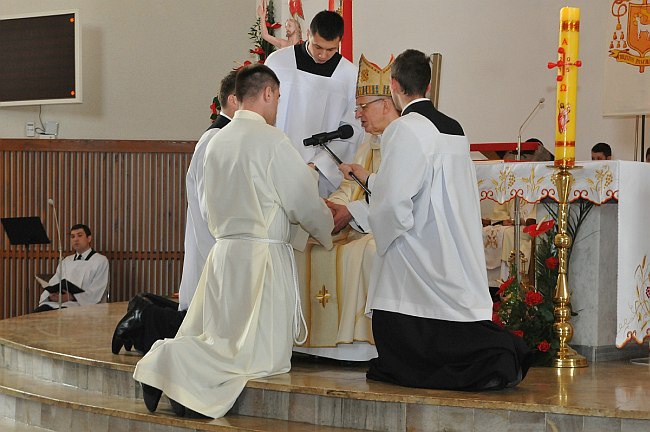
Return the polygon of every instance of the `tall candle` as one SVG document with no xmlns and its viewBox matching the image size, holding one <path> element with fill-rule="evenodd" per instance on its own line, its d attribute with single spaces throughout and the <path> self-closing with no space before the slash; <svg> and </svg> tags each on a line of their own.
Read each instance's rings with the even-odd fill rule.
<svg viewBox="0 0 650 432">
<path fill-rule="evenodd" d="M 575 163 L 575 144 L 577 77 L 578 68 L 581 64 L 578 60 L 580 19 L 580 8 L 564 7 L 560 13 L 560 24 L 558 56 L 557 96 L 556 113 L 555 158 L 555 166 L 572 167 Z"/>
</svg>

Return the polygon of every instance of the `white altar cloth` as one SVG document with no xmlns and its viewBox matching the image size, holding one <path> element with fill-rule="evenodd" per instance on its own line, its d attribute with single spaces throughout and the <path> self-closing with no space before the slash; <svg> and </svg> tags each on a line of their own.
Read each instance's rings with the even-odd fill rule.
<svg viewBox="0 0 650 432">
<path fill-rule="evenodd" d="M 613 201 L 618 203 L 618 224 L 616 228 L 618 236 L 617 274 L 617 311 L 616 346 L 621 348 L 631 341 L 641 343 L 650 336 L 650 230 L 647 225 L 650 212 L 650 164 L 624 161 L 600 161 L 596 162 L 576 162 L 582 167 L 571 170 L 575 180 L 569 195 L 571 203 L 583 198 L 598 205 Z M 507 202 L 517 196 L 530 203 L 537 203 L 546 198 L 557 200 L 557 191 L 550 179 L 555 170 L 546 162 L 498 162 L 476 162 L 477 179 L 481 200 L 490 200 L 500 203 Z M 575 271 L 589 271 L 587 268 Z"/>
</svg>

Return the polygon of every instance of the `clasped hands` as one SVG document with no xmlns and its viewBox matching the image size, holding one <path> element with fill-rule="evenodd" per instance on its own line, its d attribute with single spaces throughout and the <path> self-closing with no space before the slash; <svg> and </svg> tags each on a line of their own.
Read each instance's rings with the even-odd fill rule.
<svg viewBox="0 0 650 432">
<path fill-rule="evenodd" d="M 331 234 L 336 234 L 346 227 L 353 218 L 346 205 L 335 203 L 329 200 L 325 199 L 325 203 L 332 212 L 332 214 L 334 221 L 334 228 Z M 370 173 L 358 164 L 340 164 L 339 169 L 347 180 L 353 180 L 350 175 L 351 171 L 361 181 L 365 183 Z"/>
</svg>

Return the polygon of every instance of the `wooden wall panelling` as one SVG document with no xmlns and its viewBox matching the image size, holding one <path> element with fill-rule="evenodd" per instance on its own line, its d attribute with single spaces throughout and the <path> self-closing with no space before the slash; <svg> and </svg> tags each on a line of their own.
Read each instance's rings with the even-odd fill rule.
<svg viewBox="0 0 650 432">
<path fill-rule="evenodd" d="M 46 203 L 50 197 L 55 201 L 61 227 L 61 240 L 65 255 L 69 254 L 68 230 L 73 223 L 87 223 L 93 232 L 93 246 L 108 257 L 111 266 L 109 288 L 112 302 L 127 300 L 138 292 L 145 291 L 168 295 L 176 291 L 181 278 L 186 205 L 185 176 L 195 142 L 151 141 L 63 140 L 51 141 L 0 139 L 1 174 L 3 186 L 0 190 L 0 217 L 39 216 L 53 244 L 30 247 L 28 259 L 23 247 L 11 246 L 5 234 L 0 241 L 1 319 L 31 312 L 41 294 L 33 276 L 39 273 L 54 273 L 58 260 L 58 242 L 52 208 Z"/>
</svg>

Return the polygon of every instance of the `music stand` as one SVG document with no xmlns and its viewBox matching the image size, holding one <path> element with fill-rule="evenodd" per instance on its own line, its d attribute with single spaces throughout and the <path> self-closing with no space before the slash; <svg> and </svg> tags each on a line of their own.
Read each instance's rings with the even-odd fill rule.
<svg viewBox="0 0 650 432">
<path fill-rule="evenodd" d="M 11 245 L 25 245 L 26 269 L 28 278 L 30 277 L 29 270 L 29 245 L 36 244 L 49 244 L 50 242 L 43 225 L 39 217 L 16 217 L 12 218 L 2 218 L 0 219 Z"/>
<path fill-rule="evenodd" d="M 1 218 L 1 222 L 10 241 L 10 245 L 25 245 L 27 249 L 32 244 L 49 244 L 50 242 L 43 225 L 39 217 L 16 217 L 12 218 Z"/>
</svg>

